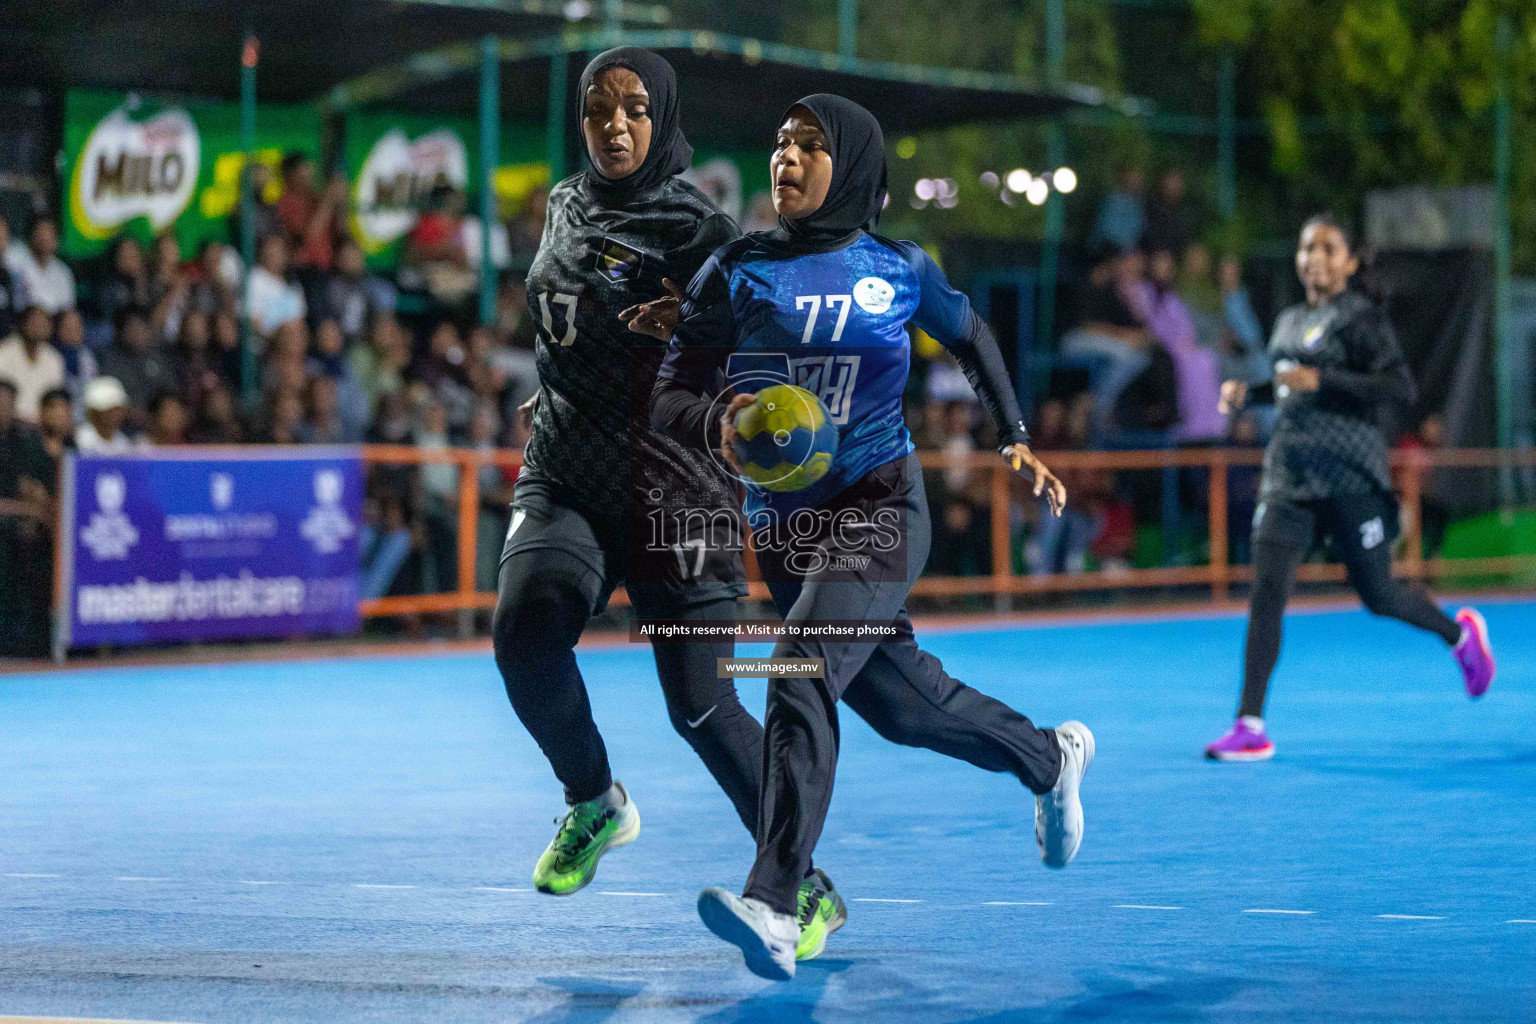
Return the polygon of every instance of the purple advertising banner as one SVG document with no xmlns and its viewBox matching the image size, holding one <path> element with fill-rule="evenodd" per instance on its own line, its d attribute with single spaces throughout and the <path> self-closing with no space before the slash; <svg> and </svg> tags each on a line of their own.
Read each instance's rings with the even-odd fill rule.
<svg viewBox="0 0 1536 1024">
<path fill-rule="evenodd" d="M 115 645 L 346 632 L 357 630 L 363 473 L 359 454 L 350 448 L 184 449 L 173 455 L 162 451 L 104 456 L 74 456 L 65 467 L 61 555 L 64 604 L 57 647 Z"/>
</svg>

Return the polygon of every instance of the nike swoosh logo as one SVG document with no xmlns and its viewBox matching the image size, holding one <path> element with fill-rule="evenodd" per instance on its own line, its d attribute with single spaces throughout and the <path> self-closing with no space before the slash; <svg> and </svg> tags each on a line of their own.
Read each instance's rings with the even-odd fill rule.
<svg viewBox="0 0 1536 1024">
<path fill-rule="evenodd" d="M 696 728 L 706 720 L 716 709 L 718 705 L 714 705 L 704 713 L 696 720 L 687 722 L 690 728 Z"/>
<path fill-rule="evenodd" d="M 514 512 L 507 535 L 508 541 L 515 534 L 527 514 L 524 510 L 519 509 Z"/>
</svg>

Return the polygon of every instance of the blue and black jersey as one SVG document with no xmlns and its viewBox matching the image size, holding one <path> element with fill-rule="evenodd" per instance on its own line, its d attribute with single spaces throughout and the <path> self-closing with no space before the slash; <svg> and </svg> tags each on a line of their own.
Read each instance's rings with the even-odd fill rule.
<svg viewBox="0 0 1536 1024">
<path fill-rule="evenodd" d="M 831 469 L 819 482 L 799 492 L 775 493 L 749 487 L 747 512 L 772 509 L 780 515 L 825 503 L 878 466 L 902 458 L 913 449 L 901 409 L 910 363 L 909 324 L 919 328 L 953 351 L 997 425 L 1004 445 L 1028 440 L 996 343 L 963 294 L 952 287 L 931 258 L 913 243 L 861 233 L 849 244 L 828 252 L 790 254 L 759 235 L 749 235 L 717 249 L 690 284 L 678 327 L 659 373 L 653 423 L 687 443 L 718 444 L 718 414 L 703 403 L 677 401 L 678 390 L 712 399 L 728 388 L 743 394 L 788 381 L 820 396 L 838 429 L 840 443 Z"/>
</svg>

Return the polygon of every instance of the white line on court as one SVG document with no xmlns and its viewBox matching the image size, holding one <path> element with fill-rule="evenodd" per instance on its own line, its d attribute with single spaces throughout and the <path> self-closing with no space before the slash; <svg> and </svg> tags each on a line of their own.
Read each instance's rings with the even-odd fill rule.
<svg viewBox="0 0 1536 1024">
<path fill-rule="evenodd" d="M 1313 916 L 1318 911 L 1286 908 L 1247 908 L 1239 912 L 1246 914 Z M 1384 913 L 1371 916 L 1379 920 L 1416 921 L 1441 921 L 1449 919 L 1444 915 L 1427 915 Z M 851 897 L 850 902 L 908 905 L 925 903 L 923 899 L 876 897 Z M 1025 901 L 993 900 L 981 902 L 980 906 L 997 907 L 1043 907 L 1057 905 L 1048 901 Z M 1186 906 L 1135 904 L 1114 904 L 1111 909 L 1154 911 L 1185 911 Z M 596 893 L 604 896 L 664 898 L 677 894 L 662 892 L 603 890 Z M 415 884 L 352 883 L 353 888 L 376 890 L 411 890 L 420 887 Z M 64 877 L 56 873 L 24 872 L 4 872 L 0 877 L 23 879 L 54 879 Z M 530 888 L 499 886 L 474 886 L 471 891 L 492 893 L 524 893 L 534 891 Z M 150 883 L 176 881 L 169 876 L 115 876 L 116 881 Z M 237 880 L 237 885 L 268 886 L 290 884 L 284 880 Z M 1505 919 L 1505 925 L 1536 925 L 1536 918 Z M 22 1019 L 0 1015 L 0 1024 Z"/>
<path fill-rule="evenodd" d="M 157 1022 L 132 1020 L 117 1020 L 31 1016 L 22 1016 L 0 1015 L 0 1024 L 157 1024 Z M 158 1022 L 160 1024 L 171 1024 L 171 1022 Z"/>
<path fill-rule="evenodd" d="M 1166 911 L 1178 911 L 1186 909 L 1181 906 L 1143 905 L 1113 905 L 1111 909 L 1128 909 L 1143 910 Z"/>
</svg>

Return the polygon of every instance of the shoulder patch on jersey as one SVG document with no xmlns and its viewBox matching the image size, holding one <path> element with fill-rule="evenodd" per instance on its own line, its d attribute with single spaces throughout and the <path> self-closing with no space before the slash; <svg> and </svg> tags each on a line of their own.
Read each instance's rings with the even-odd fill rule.
<svg viewBox="0 0 1536 1024">
<path fill-rule="evenodd" d="M 610 280 L 615 281 L 638 277 L 643 263 L 644 255 L 642 251 L 612 238 L 604 238 L 597 252 L 595 268 Z"/>
<path fill-rule="evenodd" d="M 865 311 L 872 314 L 882 314 L 889 310 L 895 294 L 895 289 L 890 283 L 880 277 L 865 277 L 857 282 L 853 289 L 854 301 Z"/>
</svg>

